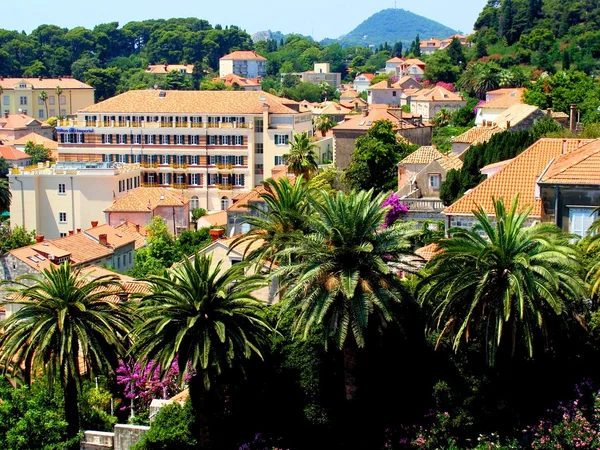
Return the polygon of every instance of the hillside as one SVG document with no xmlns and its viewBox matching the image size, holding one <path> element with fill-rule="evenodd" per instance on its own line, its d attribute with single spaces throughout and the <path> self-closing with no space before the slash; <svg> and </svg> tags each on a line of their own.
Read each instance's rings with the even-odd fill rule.
<svg viewBox="0 0 600 450">
<path fill-rule="evenodd" d="M 428 39 L 432 37 L 441 38 L 445 38 L 456 33 L 456 31 L 444 25 L 424 17 L 402 9 L 385 9 L 373 15 L 363 22 L 352 31 L 338 39 L 339 43 L 345 46 L 358 45 L 368 45 L 372 44 L 377 46 L 386 42 L 390 44 L 400 41 L 407 44 L 413 41 L 416 35 L 419 34 L 421 39 Z"/>
<path fill-rule="evenodd" d="M 251 35 L 253 42 L 257 42 L 269 40 L 274 40 L 278 42 L 287 38 L 291 34 L 285 34 L 280 31 L 274 31 L 269 30 L 265 31 L 260 31 L 255 33 Z M 313 40 L 310 36 L 299 35 L 307 38 Z"/>
</svg>

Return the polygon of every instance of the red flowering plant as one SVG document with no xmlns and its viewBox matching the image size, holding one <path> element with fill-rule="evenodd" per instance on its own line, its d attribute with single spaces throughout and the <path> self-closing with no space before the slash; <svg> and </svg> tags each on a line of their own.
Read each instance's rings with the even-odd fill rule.
<svg viewBox="0 0 600 450">
<path fill-rule="evenodd" d="M 389 208 L 389 210 L 385 217 L 384 221 L 383 228 L 386 228 L 392 225 L 398 220 L 405 214 L 407 213 L 409 209 L 407 205 L 402 204 L 399 198 L 396 193 L 392 193 L 383 203 L 381 207 L 384 208 Z"/>
</svg>

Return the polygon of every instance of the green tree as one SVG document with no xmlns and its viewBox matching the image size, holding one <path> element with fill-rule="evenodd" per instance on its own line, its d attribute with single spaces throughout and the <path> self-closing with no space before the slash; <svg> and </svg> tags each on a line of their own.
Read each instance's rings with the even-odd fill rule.
<svg viewBox="0 0 600 450">
<path fill-rule="evenodd" d="M 478 336 L 485 342 L 486 357 L 489 364 L 494 365 L 499 350 L 505 350 L 504 355 L 515 356 L 518 347 L 525 347 L 525 357 L 533 358 L 535 348 L 547 347 L 550 336 L 561 336 L 552 332 L 553 325 L 560 329 L 560 323 L 575 311 L 584 294 L 579 254 L 555 225 L 546 223 L 526 226 L 531 207 L 518 208 L 518 197 L 513 200 L 510 209 L 506 210 L 502 199 L 494 201 L 494 222 L 482 207 L 474 212 L 477 222 L 472 229 L 453 229 L 451 238 L 438 240 L 437 244 L 441 250 L 427 266 L 427 276 L 419 286 L 421 302 L 432 310 L 431 329 L 440 330 L 440 337 L 449 336 L 456 351 L 463 341 Z"/>
<path fill-rule="evenodd" d="M 33 165 L 37 165 L 40 162 L 52 161 L 51 154 L 51 150 L 47 148 L 42 144 L 36 144 L 30 140 L 26 145 L 24 149 L 27 154 L 31 156 L 31 161 Z"/>
<path fill-rule="evenodd" d="M 330 341 L 344 354 L 346 398 L 353 401 L 356 390 L 357 349 L 366 346 L 365 333 L 370 326 L 383 326 L 398 319 L 394 316 L 395 304 L 412 302 L 411 297 L 400 281 L 392 265 L 411 252 L 411 246 L 409 241 L 411 225 L 399 222 L 390 227 L 382 229 L 387 209 L 381 207 L 386 195 L 375 195 L 372 190 L 346 194 L 339 192 L 333 197 L 323 190 L 316 198 L 308 199 L 317 215 L 309 223 L 308 234 L 297 235 L 294 244 L 281 251 L 284 264 L 273 274 L 281 280 L 285 296 L 281 314 L 291 311 L 295 312 L 293 331 L 304 338 L 310 335 L 316 327 L 323 326 L 325 333 L 325 345 Z M 285 255 L 301 255 L 301 257 L 286 259 Z"/>
<path fill-rule="evenodd" d="M 14 371 L 23 366 L 25 380 L 30 380 L 41 373 L 47 376 L 51 387 L 56 379 L 63 390 L 68 438 L 73 438 L 79 434 L 79 408 L 78 401 L 83 377 L 93 378 L 97 373 L 106 373 L 116 367 L 117 360 L 124 354 L 132 320 L 128 304 L 114 302 L 111 298 L 122 289 L 116 277 L 109 275 L 91 279 L 82 276 L 81 270 L 72 268 L 69 263 L 44 269 L 39 275 L 24 275 L 7 287 L 9 293 L 18 296 L 21 309 L 11 315 L 3 324 L 3 333 L 0 339 L 0 362 Z M 70 448 L 79 449 L 78 443 Z"/>
<path fill-rule="evenodd" d="M 48 99 L 48 95 L 46 91 L 42 91 L 39 96 L 39 99 L 44 102 L 46 113 L 45 119 L 46 118 L 47 120 L 48 116 L 48 104 L 47 106 Z"/>
<path fill-rule="evenodd" d="M 5 177 L 0 180 L 0 211 L 4 212 L 10 209 L 11 199 L 12 195 L 8 181 Z"/>
<path fill-rule="evenodd" d="M 15 226 L 14 228 L 6 227 L 0 227 L 0 256 L 11 250 L 31 245 L 35 242 L 35 231 L 28 232 L 23 226 Z"/>
<path fill-rule="evenodd" d="M 460 41 L 457 37 L 453 37 L 451 42 L 446 49 L 446 53 L 454 65 L 457 66 L 462 70 L 466 67 L 466 58 L 464 53 L 463 46 Z"/>
<path fill-rule="evenodd" d="M 317 157 L 314 150 L 319 149 L 317 145 L 311 142 L 308 132 L 298 133 L 294 132 L 290 148 L 289 153 L 283 155 L 287 162 L 288 167 L 288 171 L 296 176 L 302 175 L 304 180 L 308 181 L 314 172 L 315 173 L 318 169 Z"/>
<path fill-rule="evenodd" d="M 157 361 L 164 373 L 176 361 L 181 377 L 191 375 L 189 386 L 192 405 L 199 419 L 200 443 L 204 446 L 210 443 L 207 405 L 209 391 L 218 381 L 219 375 L 228 370 L 240 370 L 244 361 L 250 358 L 253 353 L 262 358 L 261 350 L 272 328 L 263 319 L 263 304 L 252 296 L 253 292 L 265 285 L 262 276 L 244 276 L 245 265 L 241 263 L 232 266 L 226 270 L 221 269 L 222 261 L 212 267 L 212 256 L 196 255 L 192 261 L 188 258 L 164 276 L 150 278 L 152 294 L 142 298 L 138 311 L 142 318 L 135 330 L 136 340 L 133 350 L 141 360 Z"/>
<path fill-rule="evenodd" d="M 321 131 L 322 136 L 325 137 L 327 132 L 334 126 L 332 121 L 331 121 L 330 117 L 324 114 L 322 114 L 316 119 L 315 123 L 315 127 L 320 133 Z"/>
<path fill-rule="evenodd" d="M 105 69 L 97 68 L 92 68 L 87 70 L 84 75 L 84 81 L 95 89 L 95 101 L 99 102 L 114 96 L 117 92 L 117 88 L 120 80 L 120 70 L 115 67 L 110 67 Z"/>
<path fill-rule="evenodd" d="M 189 401 L 182 406 L 177 403 L 171 404 L 166 406 L 159 411 L 147 433 L 143 436 L 141 441 L 132 448 L 134 450 L 170 450 L 174 449 L 183 450 L 193 450 L 198 448 L 198 442 L 194 437 L 192 432 L 194 425 L 194 413 Z"/>
<path fill-rule="evenodd" d="M 428 58 L 425 73 L 425 78 L 435 83 L 442 81 L 452 83 L 457 81 L 461 70 L 460 66 L 453 62 L 448 53 L 444 51 L 435 52 L 435 53 Z"/>
</svg>

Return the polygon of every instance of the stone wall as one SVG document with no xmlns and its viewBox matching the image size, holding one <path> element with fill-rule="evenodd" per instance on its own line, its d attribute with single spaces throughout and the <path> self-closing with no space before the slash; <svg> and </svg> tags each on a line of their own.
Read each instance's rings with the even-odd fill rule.
<svg viewBox="0 0 600 450">
<path fill-rule="evenodd" d="M 114 433 L 112 432 L 88 431 L 84 431 L 84 439 L 81 443 L 81 450 L 101 450 L 114 449 Z"/>
<path fill-rule="evenodd" d="M 134 445 L 139 442 L 149 429 L 149 426 L 121 424 L 117 424 L 114 429 L 114 450 L 129 450 Z"/>
</svg>

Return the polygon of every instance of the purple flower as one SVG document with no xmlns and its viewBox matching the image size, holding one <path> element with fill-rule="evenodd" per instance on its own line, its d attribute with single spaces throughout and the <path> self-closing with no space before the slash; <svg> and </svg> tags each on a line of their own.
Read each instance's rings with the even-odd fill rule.
<svg viewBox="0 0 600 450">
<path fill-rule="evenodd" d="M 396 193 L 392 193 L 384 202 L 382 205 L 382 208 L 388 207 L 390 208 L 386 215 L 383 226 L 384 229 L 394 224 L 403 214 L 407 213 L 409 209 L 406 205 L 402 204 L 399 198 Z"/>
</svg>

